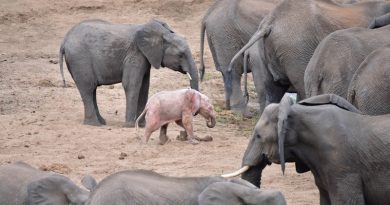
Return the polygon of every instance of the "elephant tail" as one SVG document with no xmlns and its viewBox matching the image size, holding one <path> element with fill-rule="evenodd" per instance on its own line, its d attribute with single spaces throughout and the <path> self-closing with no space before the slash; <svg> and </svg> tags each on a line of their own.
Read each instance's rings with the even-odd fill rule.
<svg viewBox="0 0 390 205">
<path fill-rule="evenodd" d="M 60 71 L 63 83 L 63 87 L 65 88 L 66 86 L 64 74 L 63 69 L 63 59 L 65 52 L 64 47 L 64 43 L 63 41 L 60 47 L 59 54 L 59 61 Z"/>
<path fill-rule="evenodd" d="M 138 131 L 139 127 L 138 123 L 139 125 L 139 120 L 145 115 L 148 109 L 147 107 L 147 105 L 143 111 L 136 120 L 135 125 L 137 133 Z"/>
<path fill-rule="evenodd" d="M 249 101 L 249 97 L 247 85 L 247 80 L 248 64 L 249 56 L 249 52 L 247 49 L 244 53 L 244 60 L 243 64 L 244 74 L 244 99 L 246 99 L 246 105 Z"/>
<path fill-rule="evenodd" d="M 204 58 L 203 53 L 204 55 L 204 42 L 206 26 L 205 17 L 202 21 L 201 25 L 200 40 L 200 72 L 200 78 L 202 82 L 204 77 L 205 71 Z"/>
<path fill-rule="evenodd" d="M 255 43 L 259 40 L 263 38 L 271 31 L 271 27 L 270 26 L 266 26 L 260 29 L 254 34 L 253 35 L 246 45 L 239 51 L 235 54 L 235 55 L 231 60 L 228 68 L 228 72 L 231 72 L 234 62 L 248 49 Z"/>
</svg>

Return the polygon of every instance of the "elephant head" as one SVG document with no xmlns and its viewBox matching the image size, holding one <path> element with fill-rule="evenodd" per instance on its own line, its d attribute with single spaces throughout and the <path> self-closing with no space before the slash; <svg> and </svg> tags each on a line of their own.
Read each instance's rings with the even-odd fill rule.
<svg viewBox="0 0 390 205">
<path fill-rule="evenodd" d="M 189 75 L 191 88 L 199 90 L 198 80 L 199 78 L 197 68 L 195 64 L 189 47 L 185 39 L 172 31 L 166 23 L 155 20 L 151 20 L 139 29 L 136 34 L 135 39 L 138 48 L 153 67 L 157 69 L 161 66 L 170 68 L 170 69 Z"/>
<path fill-rule="evenodd" d="M 192 113 L 196 114 L 198 113 L 202 116 L 207 120 L 207 125 L 210 129 L 211 128 L 215 127 L 216 123 L 216 116 L 213 105 L 210 102 L 209 98 L 205 95 L 197 91 L 193 91 L 191 96 L 189 97 L 191 98 L 190 102 Z"/>
<path fill-rule="evenodd" d="M 28 184 L 27 189 L 27 204 L 33 205 L 44 204 L 69 205 L 83 205 L 87 200 L 89 196 L 89 192 L 85 190 L 80 188 L 75 184 L 68 178 L 64 176 L 55 174 L 38 179 Z"/>
<path fill-rule="evenodd" d="M 256 125 L 254 129 L 253 135 L 244 154 L 241 170 L 238 171 L 232 174 L 224 175 L 225 177 L 229 177 L 243 173 L 242 177 L 255 185 L 259 185 L 259 181 L 261 177 L 261 170 L 270 162 L 280 164 L 283 174 L 285 169 L 285 162 L 295 162 L 296 171 L 299 173 L 303 173 L 309 171 L 309 168 L 292 154 L 291 150 L 298 142 L 298 133 L 291 128 L 298 125 L 293 124 L 294 115 L 291 114 L 293 102 L 292 98 L 287 94 L 285 94 L 280 103 L 267 106 Z M 326 94 L 324 95 L 316 96 L 299 102 L 300 105 L 311 106 L 329 104 L 336 105 L 340 108 L 357 113 L 361 112 L 343 98 L 333 94 Z"/>
<path fill-rule="evenodd" d="M 201 100 L 200 103 L 199 113 L 206 119 L 207 119 L 207 125 L 209 128 L 213 128 L 215 126 L 216 122 L 216 116 L 213 105 L 210 102 L 207 96 L 203 94 L 200 93 Z"/>
</svg>

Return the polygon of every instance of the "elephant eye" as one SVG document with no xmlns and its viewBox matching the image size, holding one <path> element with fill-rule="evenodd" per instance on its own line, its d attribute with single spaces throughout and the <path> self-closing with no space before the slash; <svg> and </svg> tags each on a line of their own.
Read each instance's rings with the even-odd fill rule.
<svg viewBox="0 0 390 205">
<path fill-rule="evenodd" d="M 181 58 L 183 58 L 184 57 L 184 53 L 180 53 L 178 57 Z"/>
<path fill-rule="evenodd" d="M 261 137 L 258 133 L 256 136 L 257 139 L 260 139 Z"/>
</svg>

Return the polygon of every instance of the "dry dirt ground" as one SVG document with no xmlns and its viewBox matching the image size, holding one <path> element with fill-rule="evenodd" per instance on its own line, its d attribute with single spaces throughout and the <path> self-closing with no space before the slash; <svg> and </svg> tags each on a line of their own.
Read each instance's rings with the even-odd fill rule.
<svg viewBox="0 0 390 205">
<path fill-rule="evenodd" d="M 200 21 L 212 1 L 208 0 L 168 0 L 164 1 L 152 0 L 121 0 L 81 1 L 77 0 L 61 1 L 39 0 L 0 0 L 0 165 L 21 160 L 39 168 L 65 174 L 78 183 L 84 174 L 91 174 L 99 180 L 112 173 L 127 169 L 149 169 L 168 176 L 198 176 L 217 175 L 234 170 L 239 167 L 253 127 L 257 119 L 243 119 L 223 109 L 223 88 L 221 76 L 215 69 L 209 51 L 206 52 L 206 60 L 207 72 L 205 80 L 201 85 L 201 90 L 212 99 L 218 114 L 217 126 L 212 129 L 207 128 L 203 119 L 197 117 L 195 123 L 196 134 L 200 136 L 211 135 L 215 139 L 211 142 L 204 142 L 195 146 L 174 139 L 180 130 L 176 125 L 170 125 L 168 134 L 172 140 L 169 144 L 163 146 L 157 145 L 158 131 L 152 135 L 152 140 L 146 145 L 141 144 L 140 138 L 135 129 L 123 127 L 125 111 L 125 99 L 123 90 L 120 84 L 112 86 L 103 86 L 98 89 L 98 105 L 103 116 L 108 122 L 107 126 L 95 127 L 83 125 L 83 108 L 80 96 L 66 68 L 65 77 L 70 87 L 62 89 L 58 61 L 58 53 L 60 42 L 67 31 L 75 24 L 85 19 L 98 18 L 118 23 L 143 23 L 152 18 L 164 20 L 178 33 L 186 37 L 193 52 L 196 62 L 199 62 L 199 41 Z M 281 190 L 290 204 L 319 204 L 319 197 L 311 173 L 297 174 L 293 164 L 288 164 L 285 176 L 281 175 L 280 166 L 274 165 L 267 168 L 263 176 L 263 188 Z M 170 90 L 189 86 L 186 76 L 167 69 L 152 69 L 150 94 L 163 90 Z"/>
</svg>

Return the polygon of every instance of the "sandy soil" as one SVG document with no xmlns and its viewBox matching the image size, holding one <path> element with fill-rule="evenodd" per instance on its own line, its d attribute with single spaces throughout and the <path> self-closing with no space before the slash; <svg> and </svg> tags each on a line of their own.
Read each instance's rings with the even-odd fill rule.
<svg viewBox="0 0 390 205">
<path fill-rule="evenodd" d="M 80 21 L 93 18 L 99 18 L 118 23 L 142 23 L 152 18 L 164 20 L 178 33 L 186 37 L 193 52 L 196 62 L 199 63 L 199 41 L 200 21 L 212 1 L 208 0 L 168 0 L 164 1 L 152 0 L 132 0 L 80 1 L 76 0 L 64 1 L 34 0 L 1 0 L 0 15 L 0 165 L 20 160 L 39 168 L 65 174 L 78 183 L 84 174 L 91 174 L 99 180 L 112 173 L 127 169 L 150 169 L 169 176 L 196 176 L 217 175 L 234 170 L 240 166 L 242 156 L 257 118 L 243 119 L 223 109 L 223 88 L 221 76 L 215 69 L 209 51 L 205 52 L 207 71 L 205 80 L 201 85 L 201 90 L 213 100 L 219 115 L 216 128 L 211 129 L 207 128 L 203 119 L 197 117 L 195 121 L 196 134 L 200 136 L 211 135 L 215 139 L 211 142 L 205 142 L 195 146 L 174 139 L 180 130 L 178 126 L 171 124 L 167 133 L 173 141 L 164 146 L 157 145 L 158 131 L 152 135 L 152 140 L 146 145 L 141 145 L 139 134 L 133 128 L 123 128 L 125 111 L 125 99 L 123 90 L 120 84 L 112 86 L 103 86 L 98 89 L 98 105 L 103 116 L 108 122 L 107 126 L 95 127 L 83 125 L 83 108 L 80 96 L 69 74 L 65 68 L 65 78 L 72 87 L 62 88 L 58 62 L 58 52 L 60 43 L 67 30 Z M 297 174 L 293 164 L 288 164 L 285 176 L 281 175 L 280 166 L 272 165 L 265 170 L 262 188 L 279 190 L 283 192 L 289 204 L 319 204 L 319 197 L 311 173 Z M 167 69 L 153 70 L 152 73 L 150 94 L 160 91 L 188 87 L 188 82 L 186 76 Z M 250 88 L 254 97 L 253 84 Z"/>
</svg>

